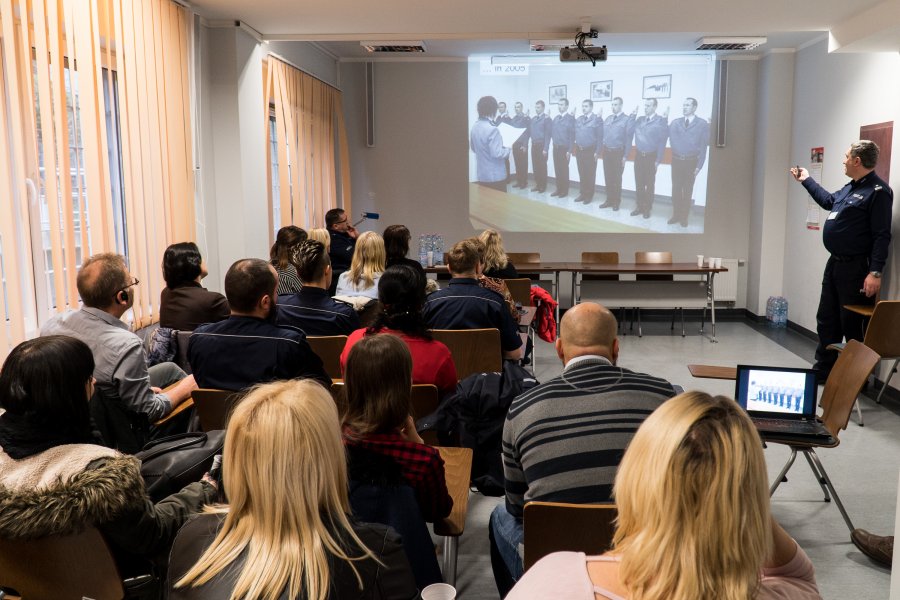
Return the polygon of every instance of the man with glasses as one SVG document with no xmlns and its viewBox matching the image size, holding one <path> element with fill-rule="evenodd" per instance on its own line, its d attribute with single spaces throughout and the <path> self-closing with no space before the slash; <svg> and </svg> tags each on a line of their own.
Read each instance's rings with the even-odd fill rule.
<svg viewBox="0 0 900 600">
<path fill-rule="evenodd" d="M 350 268 L 358 231 L 349 223 L 348 216 L 344 210 L 339 208 L 335 208 L 326 212 L 325 219 L 326 228 L 331 237 L 329 254 L 333 272 L 332 284 L 329 290 L 330 294 L 334 295 L 337 283 L 341 274 Z"/>
<path fill-rule="evenodd" d="M 168 422 L 165 427 L 153 427 L 152 423 L 164 417 L 189 397 L 196 386 L 194 379 L 173 363 L 162 363 L 148 369 L 143 342 L 120 318 L 132 307 L 138 279 L 131 277 L 123 256 L 107 253 L 95 255 L 85 261 L 77 275 L 77 286 L 83 305 L 81 309 L 56 315 L 41 328 L 41 335 L 67 335 L 83 341 L 91 348 L 95 362 L 95 394 L 91 401 L 92 416 L 106 444 L 128 453 L 136 452 L 151 438 L 186 430 L 188 415 Z M 163 392 L 160 388 L 175 386 Z"/>
</svg>

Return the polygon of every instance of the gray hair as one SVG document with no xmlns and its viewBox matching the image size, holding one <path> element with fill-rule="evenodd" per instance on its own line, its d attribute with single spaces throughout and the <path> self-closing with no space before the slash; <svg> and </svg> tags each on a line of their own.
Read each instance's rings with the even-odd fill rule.
<svg viewBox="0 0 900 600">
<path fill-rule="evenodd" d="M 851 144 L 850 149 L 851 156 L 860 158 L 862 166 L 867 169 L 874 169 L 877 164 L 880 152 L 879 146 L 870 140 L 859 140 Z"/>
</svg>

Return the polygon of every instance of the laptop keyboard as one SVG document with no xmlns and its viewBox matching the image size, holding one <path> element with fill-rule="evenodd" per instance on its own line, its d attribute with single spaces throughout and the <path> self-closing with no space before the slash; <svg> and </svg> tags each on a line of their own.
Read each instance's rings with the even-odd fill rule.
<svg viewBox="0 0 900 600">
<path fill-rule="evenodd" d="M 790 421 L 779 419 L 754 417 L 752 420 L 758 429 L 770 432 L 787 432 L 797 434 L 810 434 L 823 435 L 823 428 L 821 424 L 817 422 L 803 421 Z"/>
</svg>

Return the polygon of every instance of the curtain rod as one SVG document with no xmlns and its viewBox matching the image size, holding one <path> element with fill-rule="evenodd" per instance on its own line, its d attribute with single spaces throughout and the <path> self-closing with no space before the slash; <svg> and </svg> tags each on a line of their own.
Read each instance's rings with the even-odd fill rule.
<svg viewBox="0 0 900 600">
<path fill-rule="evenodd" d="M 294 68 L 332 88 L 340 92 L 342 92 L 341 88 L 327 81 L 303 68 L 299 67 L 291 61 L 276 53 L 271 51 L 268 51 L 267 55 L 275 58 L 280 61 L 285 63 Z"/>
</svg>

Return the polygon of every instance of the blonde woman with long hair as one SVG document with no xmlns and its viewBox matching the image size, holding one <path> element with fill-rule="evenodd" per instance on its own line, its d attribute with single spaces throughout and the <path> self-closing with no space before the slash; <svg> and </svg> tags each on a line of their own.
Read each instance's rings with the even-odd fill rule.
<svg viewBox="0 0 900 600">
<path fill-rule="evenodd" d="M 380 235 L 374 232 L 365 232 L 357 238 L 351 264 L 350 269 L 340 275 L 337 287 L 336 296 L 363 296 L 377 300 L 377 281 L 386 268 L 386 254 L 384 240 Z"/>
<path fill-rule="evenodd" d="M 230 505 L 212 507 L 180 529 L 172 550 L 169 570 L 170 600 L 218 599 L 277 600 L 412 599 L 418 594 L 398 536 L 383 526 L 357 523 L 350 517 L 347 471 L 336 406 L 330 394 L 318 383 L 308 380 L 292 380 L 257 386 L 237 405 L 229 421 L 223 456 L 223 486 Z"/>
<path fill-rule="evenodd" d="M 315 228 L 308 231 L 308 239 L 311 240 L 318 241 L 324 244 L 326 252 L 330 250 L 331 237 L 327 229 L 323 228 Z"/>
<path fill-rule="evenodd" d="M 700 392 L 687 392 L 664 403 L 646 419 L 631 442 L 618 469 L 614 490 L 619 517 L 611 551 L 601 556 L 586 556 L 582 553 L 561 552 L 548 555 L 531 568 L 508 595 L 507 600 L 547 598 L 630 600 L 729 600 L 820 599 L 811 562 L 800 546 L 771 518 L 765 461 L 760 439 L 753 424 L 733 400 Z"/>
<path fill-rule="evenodd" d="M 509 279 L 518 278 L 518 273 L 515 267 L 509 260 L 504 248 L 502 238 L 499 232 L 493 229 L 487 229 L 480 234 L 479 239 L 484 245 L 484 251 L 483 255 L 484 269 L 483 274 L 488 277 L 503 279 Z"/>
</svg>

